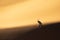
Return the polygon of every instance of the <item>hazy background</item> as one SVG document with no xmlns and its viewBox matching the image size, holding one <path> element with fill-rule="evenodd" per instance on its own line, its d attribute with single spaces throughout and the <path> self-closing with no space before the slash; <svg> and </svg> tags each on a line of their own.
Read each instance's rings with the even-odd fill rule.
<svg viewBox="0 0 60 40">
<path fill-rule="evenodd" d="M 17 26 L 21 26 L 30 25 L 38 24 L 37 21 L 38 20 L 40 20 L 43 24 L 55 22 L 60 22 L 60 0 L 21 0 L 23 1 L 19 0 L 0 0 L 0 28 L 9 28 Z"/>
</svg>

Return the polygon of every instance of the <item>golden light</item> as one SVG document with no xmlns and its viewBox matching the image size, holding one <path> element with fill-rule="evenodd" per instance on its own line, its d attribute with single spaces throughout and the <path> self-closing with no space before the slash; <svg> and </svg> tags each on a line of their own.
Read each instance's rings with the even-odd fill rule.
<svg viewBox="0 0 60 40">
<path fill-rule="evenodd" d="M 25 1 L 23 0 L 22 2 L 21 0 L 17 0 L 17 1 L 15 0 L 17 2 L 14 2 L 14 0 L 8 0 L 8 1 L 5 0 L 5 1 L 4 0 L 2 1 L 0 0 L 0 28 L 12 28 L 12 27 L 16 27 L 16 26 L 34 25 L 34 24 L 37 24 L 37 22 L 38 20 L 41 20 L 43 24 L 52 23 L 52 22 L 60 22 L 60 0 L 26 0 Z M 4 1 L 4 2 L 3 2 Z M 7 3 L 6 2 L 7 2 Z M 11 3 L 12 2 L 12 3 Z M 6 3 L 6 4 L 5 3 Z M 8 4 L 9 3 L 9 4 Z M 11 4 L 10 3 L 11 3 Z M 3 6 L 2 6 L 3 5 Z"/>
</svg>

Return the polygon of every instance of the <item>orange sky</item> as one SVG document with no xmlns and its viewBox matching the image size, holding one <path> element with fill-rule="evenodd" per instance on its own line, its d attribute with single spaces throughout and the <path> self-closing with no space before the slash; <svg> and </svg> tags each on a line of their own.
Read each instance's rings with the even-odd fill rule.
<svg viewBox="0 0 60 40">
<path fill-rule="evenodd" d="M 14 26 L 15 27 L 16 26 L 32 25 L 32 24 L 37 24 L 37 20 L 40 20 L 44 25 L 45 23 L 58 22 L 59 21 L 60 22 L 60 0 L 25 0 L 25 1 L 13 2 L 14 0 L 13 1 L 12 0 L 8 1 L 8 3 L 6 3 L 7 1 L 5 1 L 6 4 L 4 4 L 2 3 L 2 4 L 0 3 L 0 28 L 12 28 Z M 8 4 L 9 2 L 12 2 L 11 4 Z M 3 5 L 2 7 L 1 5 Z M 3 6 L 6 5 L 6 6 Z M 7 4 L 8 4 L 8 5 Z"/>
</svg>

